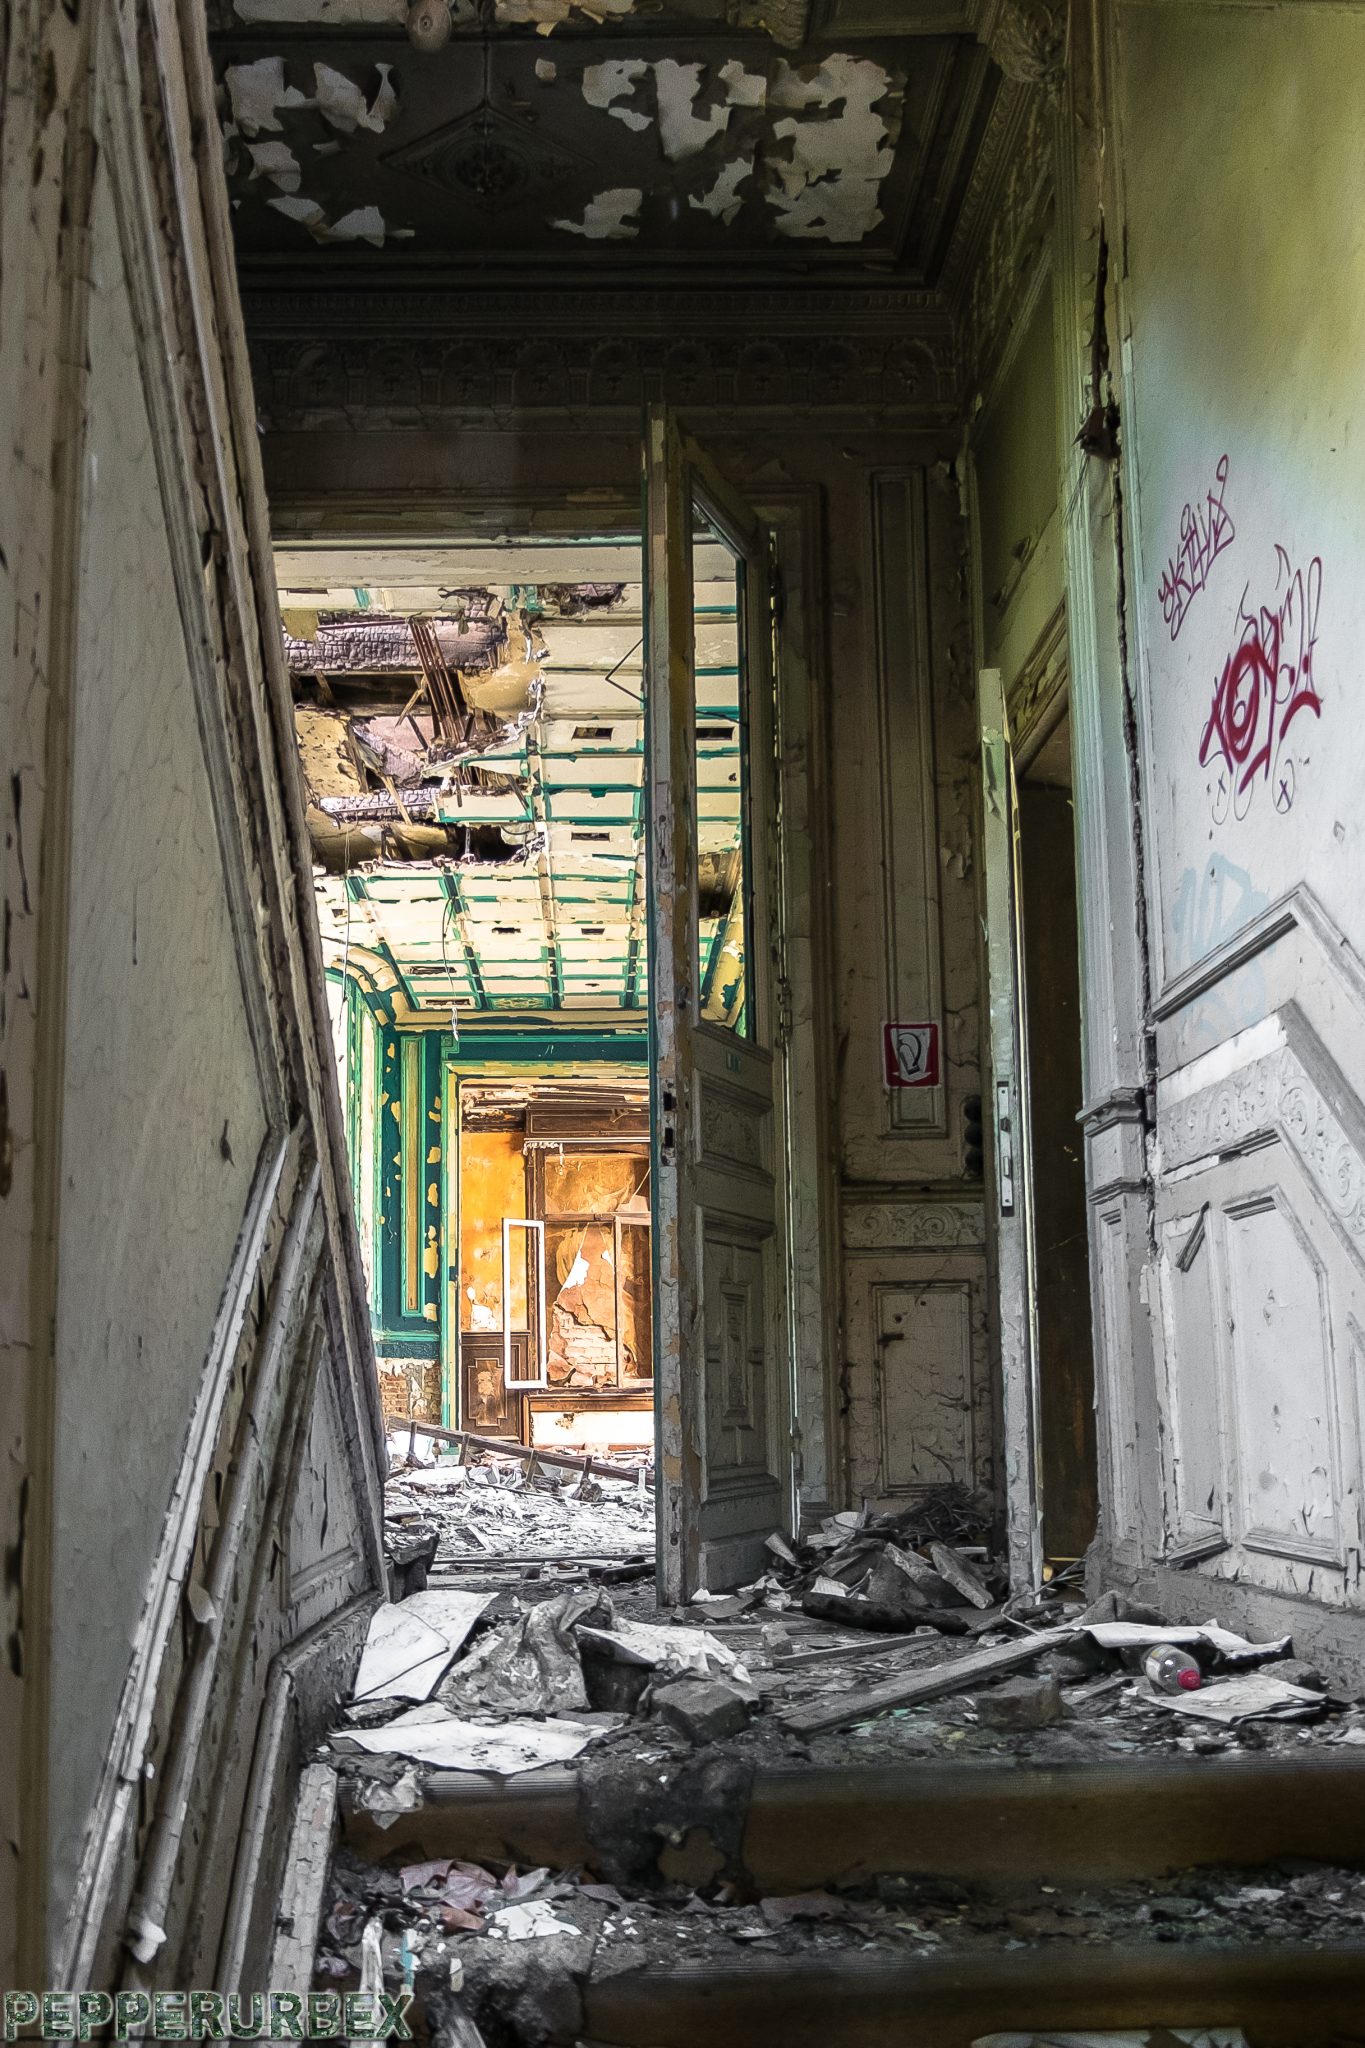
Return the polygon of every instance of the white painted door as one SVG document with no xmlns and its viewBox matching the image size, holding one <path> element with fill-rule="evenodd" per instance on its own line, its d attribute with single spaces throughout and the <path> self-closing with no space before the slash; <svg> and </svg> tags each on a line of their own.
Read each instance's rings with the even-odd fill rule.
<svg viewBox="0 0 1365 2048">
<path fill-rule="evenodd" d="M 789 1492 L 790 1422 L 785 1333 L 788 1275 L 779 1196 L 784 1158 L 776 1075 L 781 957 L 773 753 L 774 611 L 770 535 L 659 408 L 650 411 L 646 430 L 647 578 L 646 802 L 650 908 L 649 950 L 655 1197 L 655 1340 L 661 1597 L 674 1601 L 741 1582 L 761 1568 L 764 1539 L 782 1523 Z"/>
<path fill-rule="evenodd" d="M 990 668 L 980 672 L 978 694 L 983 784 L 983 851 L 989 1000 L 990 1114 L 995 1204 L 1008 1551 L 1011 1585 L 1016 1591 L 1039 1584 L 1042 1570 L 1038 1395 L 1032 1209 L 1029 1189 L 1027 1067 L 1022 1053 L 1025 1042 L 1019 896 L 1019 816 L 1015 772 L 1001 672 Z"/>
</svg>

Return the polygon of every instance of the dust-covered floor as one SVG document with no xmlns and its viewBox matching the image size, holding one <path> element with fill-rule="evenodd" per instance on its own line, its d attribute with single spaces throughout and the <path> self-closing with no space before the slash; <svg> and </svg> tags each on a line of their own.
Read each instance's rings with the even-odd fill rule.
<svg viewBox="0 0 1365 2048">
<path fill-rule="evenodd" d="M 386 1486 L 385 1517 L 393 1529 L 435 1531 L 438 1540 L 432 1569 L 435 1573 L 486 1564 L 518 1574 L 522 1566 L 560 1559 L 581 1563 L 652 1560 L 655 1540 L 654 1494 L 646 1487 L 643 1463 L 635 1484 L 542 1466 L 531 1472 L 529 1462 L 474 1451 L 468 1463 L 453 1457 L 434 1459 L 419 1439 L 422 1463 L 408 1461 L 406 1433 L 390 1442 L 394 1466 Z"/>
<path fill-rule="evenodd" d="M 473 2021 L 496 2014 L 498 2042 L 573 2040 L 576 1985 L 680 1962 L 699 1967 L 745 1952 L 777 1958 L 909 1957 L 1132 1944 L 1281 1942 L 1311 1949 L 1362 1940 L 1365 1874 L 1321 1861 L 1191 1870 L 1154 1881 L 986 1884 L 899 1874 L 787 1896 L 763 1896 L 746 1871 L 741 1838 L 753 1786 L 806 1770 L 1002 1762 L 1019 1768 L 1260 1753 L 1270 1760 L 1365 1746 L 1365 1702 L 1293 1658 L 1290 1640 L 1253 1644 L 1218 1626 L 1180 1630 L 1113 1593 L 1093 1602 L 1067 1579 L 1013 1601 L 969 1501 L 949 1492 L 897 1517 L 837 1516 L 800 1545 L 773 1538 L 770 1568 L 742 1590 L 660 1612 L 651 1575 L 652 1496 L 644 1484 L 608 1486 L 491 1461 L 450 1471 L 399 1469 L 388 1482 L 389 1539 L 406 1556 L 425 1543 L 417 1590 L 376 1614 L 353 1701 L 321 1754 L 337 1771 L 350 1835 L 332 1868 L 317 1957 L 319 1980 L 403 1982 L 432 1998 L 456 1986 Z M 567 1781 L 585 1846 L 583 1865 L 562 1870 L 440 1857 L 401 1844 L 421 1841 L 438 1802 L 501 1786 L 521 1797 Z M 1170 1640 L 1195 1675 L 1189 1691 L 1165 1691 L 1143 1659 Z"/>
</svg>

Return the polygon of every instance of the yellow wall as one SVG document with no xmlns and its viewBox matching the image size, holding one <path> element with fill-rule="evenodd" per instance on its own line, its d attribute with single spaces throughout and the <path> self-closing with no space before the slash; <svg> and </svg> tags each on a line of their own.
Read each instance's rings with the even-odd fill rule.
<svg viewBox="0 0 1365 2048">
<path fill-rule="evenodd" d="M 460 1135 L 460 1324 L 462 1331 L 501 1330 L 503 1326 L 501 1271 L 503 1218 L 526 1216 L 526 1178 L 521 1136 L 512 1132 L 473 1132 Z M 514 1290 L 513 1328 L 525 1327 L 524 1290 Z M 521 1270 L 522 1233 L 514 1233 L 512 1248 L 514 1275 Z"/>
</svg>

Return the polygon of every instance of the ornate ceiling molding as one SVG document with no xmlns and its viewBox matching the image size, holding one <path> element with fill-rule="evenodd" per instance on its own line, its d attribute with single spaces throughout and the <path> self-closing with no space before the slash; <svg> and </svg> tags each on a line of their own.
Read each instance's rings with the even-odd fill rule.
<svg viewBox="0 0 1365 2048">
<path fill-rule="evenodd" d="M 985 39 L 992 55 L 1006 78 L 1020 85 L 1041 88 L 1051 96 L 1059 90 L 1066 62 L 1069 26 L 1069 0 L 999 0 L 993 19 L 985 27 Z"/>
<path fill-rule="evenodd" d="M 498 331 L 452 320 L 442 333 L 426 322 L 417 330 L 393 313 L 386 333 L 356 331 L 334 318 L 303 331 L 257 326 L 252 334 L 253 373 L 262 423 L 272 429 L 354 425 L 359 418 L 399 426 L 463 420 L 491 425 L 530 413 L 636 418 L 644 401 L 663 399 L 687 410 L 789 418 L 794 415 L 887 416 L 936 427 L 954 417 L 958 380 L 949 324 L 941 318 L 928 330 L 860 333 L 845 320 L 836 331 L 780 332 L 761 324 L 729 334 L 675 333 L 674 338 L 611 333 L 610 322 L 582 323 L 572 332 L 543 331 L 528 340 L 524 320 Z"/>
</svg>

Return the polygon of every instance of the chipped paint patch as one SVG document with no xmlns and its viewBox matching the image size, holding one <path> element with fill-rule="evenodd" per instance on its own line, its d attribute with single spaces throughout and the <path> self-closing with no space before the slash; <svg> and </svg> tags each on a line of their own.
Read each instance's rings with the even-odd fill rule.
<svg viewBox="0 0 1365 2048">
<path fill-rule="evenodd" d="M 301 168 L 288 144 L 280 140 L 247 144 L 253 168 L 250 176 L 268 178 L 282 194 L 293 195 L 299 193 L 301 181 Z"/>
<path fill-rule="evenodd" d="M 791 143 L 790 160 L 777 166 L 783 190 L 768 196 L 779 213 L 778 230 L 785 235 L 847 242 L 860 240 L 884 218 L 878 202 L 881 182 L 891 168 L 899 119 L 894 126 L 874 110 L 888 97 L 891 81 L 885 69 L 871 60 L 837 55 L 823 62 L 813 76 L 782 61 L 769 103 L 797 110 L 774 125 L 774 137 Z M 824 110 L 831 100 L 842 104 L 838 120 L 824 118 Z M 821 118 L 808 118 L 813 106 Z"/>
<path fill-rule="evenodd" d="M 286 24 L 332 27 L 358 27 L 369 28 L 404 25 L 408 9 L 407 0 L 234 0 L 234 12 L 241 21 L 254 24 Z M 457 0 L 455 11 L 459 17 L 475 17 L 474 0 L 466 0 L 462 7 Z"/>
<path fill-rule="evenodd" d="M 779 57 L 762 71 L 730 58 L 711 74 L 703 63 L 619 58 L 584 67 L 581 78 L 585 102 L 640 133 L 655 126 L 664 156 L 671 164 L 700 160 L 715 166 L 710 182 L 688 193 L 688 205 L 729 226 L 752 197 L 768 209 L 778 235 L 843 243 L 860 241 L 883 221 L 879 190 L 892 165 L 901 121 L 902 86 L 885 67 L 869 59 L 836 53 L 818 64 L 798 67 Z M 750 117 L 732 130 L 733 113 L 767 116 L 766 131 Z M 601 238 L 623 238 L 623 231 L 596 228 Z M 649 111 L 648 84 L 652 74 L 654 106 Z M 586 224 L 571 231 L 593 233 Z"/>
<path fill-rule="evenodd" d="M 753 176 L 754 166 L 752 157 L 738 157 L 724 167 L 711 187 L 705 193 L 689 195 L 689 206 L 704 211 L 728 224 L 737 216 L 744 201 L 740 188 Z"/>
<path fill-rule="evenodd" d="M 606 19 L 624 19 L 634 12 L 636 0 L 495 0 L 494 18 L 499 25 L 534 26 L 540 34 L 548 34 L 557 26 L 575 19 L 601 25 Z"/>
<path fill-rule="evenodd" d="M 280 111 L 316 109 L 334 130 L 349 135 L 360 129 L 382 135 L 398 106 L 390 63 L 374 65 L 379 81 L 372 102 L 356 79 L 320 61 L 313 66 L 313 92 L 307 95 L 297 84 L 286 83 L 284 57 L 275 56 L 227 66 L 224 75 L 234 125 L 249 137 L 261 132 L 280 132 Z"/>
<path fill-rule="evenodd" d="M 373 102 L 368 104 L 364 93 L 356 82 L 331 66 L 319 62 L 314 66 L 316 105 L 330 125 L 346 135 L 361 129 L 377 134 L 382 134 L 396 107 L 398 99 L 391 80 L 392 67 L 386 63 L 376 64 L 380 83 Z"/>
<path fill-rule="evenodd" d="M 243 64 L 229 65 L 224 73 L 233 122 L 248 136 L 264 130 L 278 132 L 282 125 L 278 117 L 280 108 L 305 108 L 311 101 L 295 86 L 285 86 L 283 57 L 267 57 Z"/>
<path fill-rule="evenodd" d="M 322 206 L 317 201 L 298 196 L 282 196 L 267 199 L 268 205 L 307 228 L 317 241 L 327 243 L 367 242 L 377 248 L 382 248 L 387 240 L 410 238 L 414 230 L 389 226 L 375 205 L 353 209 L 333 222 L 329 221 Z"/>
<path fill-rule="evenodd" d="M 613 59 L 585 67 L 582 76 L 583 97 L 589 105 L 606 111 L 637 132 L 649 129 L 652 118 L 649 112 L 636 106 L 616 104 L 621 100 L 634 95 L 638 81 L 648 75 L 651 67 L 644 59 Z"/>
<path fill-rule="evenodd" d="M 599 194 L 586 205 L 581 221 L 575 222 L 565 218 L 549 222 L 553 228 L 580 235 L 593 240 L 613 240 L 632 239 L 638 236 L 640 223 L 637 217 L 644 197 L 641 188 L 611 188 Z"/>
<path fill-rule="evenodd" d="M 654 64 L 660 137 L 665 156 L 672 162 L 681 161 L 699 153 L 728 127 L 731 111 L 728 98 L 697 112 L 696 103 L 702 94 L 704 66 L 698 62 L 684 63 L 667 57 Z"/>
</svg>

